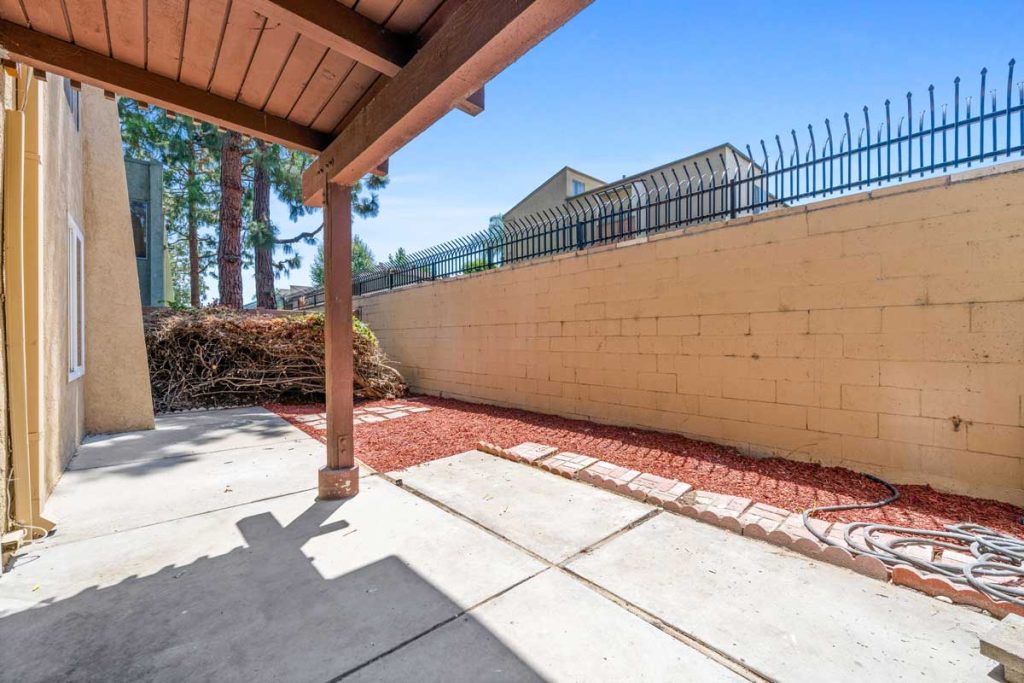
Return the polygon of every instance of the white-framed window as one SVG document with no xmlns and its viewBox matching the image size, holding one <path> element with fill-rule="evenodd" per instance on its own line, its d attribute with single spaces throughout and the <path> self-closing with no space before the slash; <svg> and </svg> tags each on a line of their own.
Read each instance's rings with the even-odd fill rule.
<svg viewBox="0 0 1024 683">
<path fill-rule="evenodd" d="M 585 187 L 584 183 L 578 180 L 572 180 L 572 187 L 571 196 L 576 196 L 583 193 L 585 191 Z"/>
<path fill-rule="evenodd" d="M 69 213 L 68 221 L 68 382 L 73 381 L 83 376 L 85 369 L 85 303 L 84 238 L 79 226 Z"/>
</svg>

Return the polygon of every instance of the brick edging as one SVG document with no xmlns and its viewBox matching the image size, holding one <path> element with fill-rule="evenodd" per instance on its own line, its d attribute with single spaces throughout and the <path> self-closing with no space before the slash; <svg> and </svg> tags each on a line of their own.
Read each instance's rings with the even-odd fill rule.
<svg viewBox="0 0 1024 683">
<path fill-rule="evenodd" d="M 997 601 L 971 587 L 960 586 L 939 575 L 925 574 L 914 568 L 899 566 L 891 568 L 875 557 L 853 553 L 846 549 L 822 543 L 806 529 L 800 514 L 738 496 L 697 490 L 687 483 L 637 471 L 589 456 L 559 450 L 555 447 L 527 442 L 509 449 L 481 440 L 477 446 L 480 451 L 512 461 L 530 465 L 557 475 L 608 490 L 748 537 L 792 550 L 813 559 L 846 568 L 875 579 L 914 589 L 934 597 L 944 597 L 953 603 L 984 609 L 1000 619 L 1011 613 L 1024 616 L 1024 608 Z M 814 520 L 822 534 L 838 539 L 843 539 L 847 524 Z"/>
</svg>

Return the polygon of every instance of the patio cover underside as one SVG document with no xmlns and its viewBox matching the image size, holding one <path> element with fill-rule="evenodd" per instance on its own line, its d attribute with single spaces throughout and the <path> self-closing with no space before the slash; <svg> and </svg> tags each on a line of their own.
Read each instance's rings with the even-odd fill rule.
<svg viewBox="0 0 1024 683">
<path fill-rule="evenodd" d="M 473 115 L 483 110 L 483 84 L 585 6 L 588 0 L 207 0 L 0 0 L 0 42 L 8 59 L 259 138 L 318 155 L 303 181 L 307 203 L 320 204 L 326 181 L 348 184 L 381 166 L 391 154 L 455 106 Z"/>
<path fill-rule="evenodd" d="M 8 72 L 19 63 L 259 138 L 318 155 L 303 176 L 303 199 L 308 206 L 324 205 L 325 348 L 327 384 L 327 465 L 320 471 L 319 494 L 322 499 L 349 498 L 359 492 L 352 437 L 351 270 L 351 185 L 368 172 L 384 172 L 389 156 L 456 106 L 473 114 L 483 109 L 483 84 L 587 5 L 591 0 L 214 0 L 0 0 L 0 43 Z"/>
</svg>

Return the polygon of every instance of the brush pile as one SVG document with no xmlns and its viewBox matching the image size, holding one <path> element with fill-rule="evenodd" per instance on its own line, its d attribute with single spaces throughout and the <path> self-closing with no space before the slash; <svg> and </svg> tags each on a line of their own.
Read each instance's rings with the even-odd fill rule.
<svg viewBox="0 0 1024 683">
<path fill-rule="evenodd" d="M 269 402 L 323 402 L 325 393 L 324 318 L 322 314 L 268 316 L 249 314 L 227 309 L 178 310 L 163 309 L 146 315 L 144 324 L 154 408 L 159 412 L 204 408 L 253 405 Z M 407 388 L 400 374 L 390 366 L 373 333 L 360 321 L 353 319 L 354 384 L 356 398 L 389 399 L 404 395 Z"/>
</svg>

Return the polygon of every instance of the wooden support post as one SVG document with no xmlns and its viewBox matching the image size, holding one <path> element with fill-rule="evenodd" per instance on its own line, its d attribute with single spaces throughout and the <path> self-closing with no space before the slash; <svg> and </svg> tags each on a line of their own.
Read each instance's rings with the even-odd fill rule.
<svg viewBox="0 0 1024 683">
<path fill-rule="evenodd" d="M 323 215 L 324 227 L 325 339 L 327 423 L 327 463 L 319 472 L 319 499 L 332 500 L 352 497 L 358 493 L 358 467 L 355 463 L 353 437 L 353 372 L 351 256 L 352 240 L 351 187 L 327 181 L 324 193 L 326 199 Z"/>
</svg>

